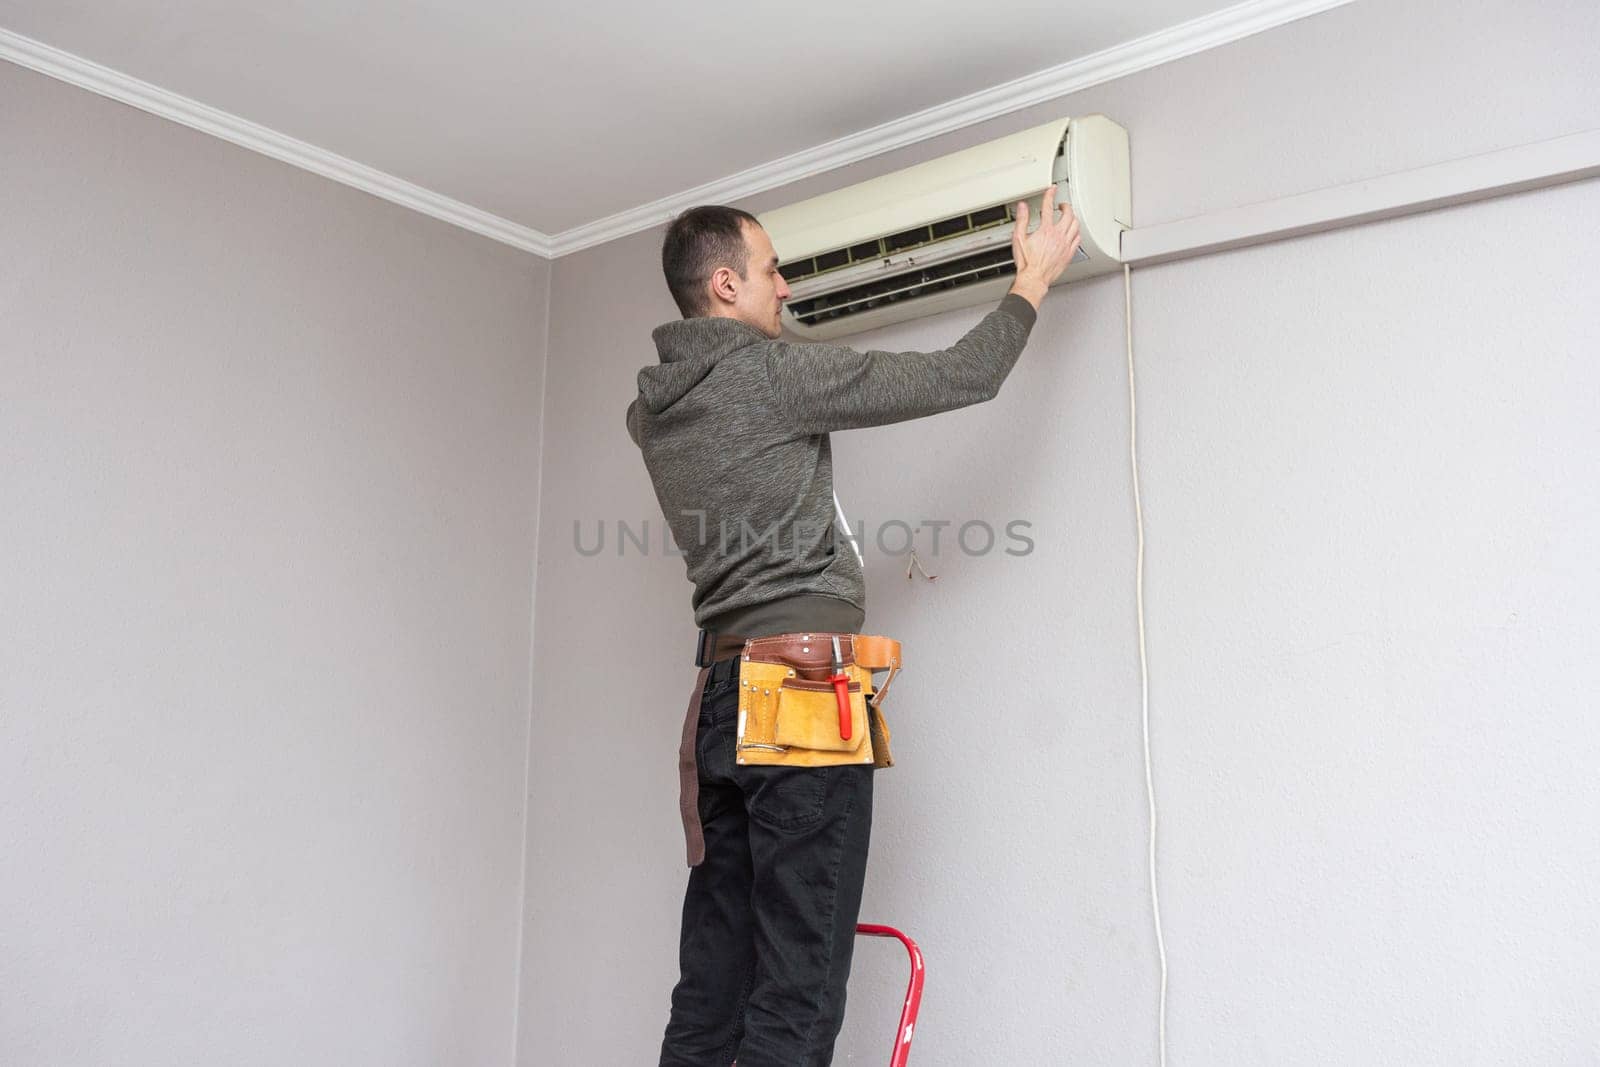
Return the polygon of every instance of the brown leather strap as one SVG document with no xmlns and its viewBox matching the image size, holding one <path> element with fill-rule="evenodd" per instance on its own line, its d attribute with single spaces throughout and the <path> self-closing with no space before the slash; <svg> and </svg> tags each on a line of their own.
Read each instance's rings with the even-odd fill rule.
<svg viewBox="0 0 1600 1067">
<path fill-rule="evenodd" d="M 698 715 L 711 667 L 700 668 L 689 702 L 683 726 L 679 755 L 680 812 L 684 829 L 687 851 L 687 862 L 690 867 L 698 866 L 704 859 L 705 852 L 703 831 L 698 814 L 698 774 L 696 750 Z"/>
<path fill-rule="evenodd" d="M 678 759 L 680 794 L 680 814 L 684 828 L 688 867 L 698 866 L 705 858 L 704 836 L 698 809 L 698 788 L 697 739 L 699 712 L 711 667 L 707 666 L 699 670 L 689 701 L 683 726 Z M 712 662 L 740 655 L 746 639 L 740 636 L 718 634 L 711 650 Z"/>
</svg>

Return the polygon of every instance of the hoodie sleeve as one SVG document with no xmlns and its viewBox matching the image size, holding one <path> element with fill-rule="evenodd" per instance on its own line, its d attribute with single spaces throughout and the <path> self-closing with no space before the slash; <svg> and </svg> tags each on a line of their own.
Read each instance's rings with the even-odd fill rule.
<svg viewBox="0 0 1600 1067">
<path fill-rule="evenodd" d="M 640 444 L 637 425 L 637 413 L 638 401 L 636 397 L 628 406 L 625 419 L 628 433 L 636 447 Z"/>
<path fill-rule="evenodd" d="M 1026 299 L 1013 292 L 950 348 L 931 352 L 858 351 L 844 346 L 774 341 L 767 356 L 767 371 L 778 406 L 798 431 L 812 434 L 900 422 L 991 400 L 1019 357 L 1036 319 L 1036 311 Z"/>
</svg>

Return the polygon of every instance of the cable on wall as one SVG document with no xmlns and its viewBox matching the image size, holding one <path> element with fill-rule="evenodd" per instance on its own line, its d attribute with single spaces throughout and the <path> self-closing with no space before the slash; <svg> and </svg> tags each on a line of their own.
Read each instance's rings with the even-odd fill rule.
<svg viewBox="0 0 1600 1067">
<path fill-rule="evenodd" d="M 1145 774 L 1147 794 L 1149 835 L 1148 868 L 1152 909 L 1160 967 L 1160 982 L 1158 1016 L 1158 1049 L 1160 1066 L 1166 1067 L 1166 1010 L 1168 973 L 1156 875 L 1157 816 L 1154 791 L 1150 739 L 1148 684 L 1143 587 L 1144 557 L 1144 535 L 1137 452 L 1137 421 L 1131 310 L 1131 266 L 1124 262 L 1125 326 L 1130 412 L 1130 457 L 1137 533 L 1136 598 Z"/>
</svg>

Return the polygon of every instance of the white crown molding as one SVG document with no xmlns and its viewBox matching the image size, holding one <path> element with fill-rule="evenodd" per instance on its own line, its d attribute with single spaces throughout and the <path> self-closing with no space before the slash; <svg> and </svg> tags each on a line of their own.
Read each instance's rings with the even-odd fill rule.
<svg viewBox="0 0 1600 1067">
<path fill-rule="evenodd" d="M 0 58 L 128 105 L 165 118 L 511 246 L 549 258 L 553 241 L 548 235 L 403 180 L 392 175 L 10 31 L 0 28 Z"/>
<path fill-rule="evenodd" d="M 1051 68 L 880 125 L 553 235 L 552 254 L 558 257 L 654 227 L 694 204 L 729 203 L 834 169 L 1228 43 L 1349 3 L 1353 0 L 1248 0 L 1242 3 Z"/>
</svg>

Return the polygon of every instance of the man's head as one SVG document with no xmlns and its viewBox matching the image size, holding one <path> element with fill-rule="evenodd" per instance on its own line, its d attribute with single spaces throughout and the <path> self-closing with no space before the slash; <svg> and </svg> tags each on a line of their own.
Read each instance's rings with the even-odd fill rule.
<svg viewBox="0 0 1600 1067">
<path fill-rule="evenodd" d="M 782 304 L 789 298 L 789 289 L 778 271 L 778 261 L 769 237 L 752 214 L 735 208 L 707 204 L 688 209 L 670 223 L 662 248 L 662 264 L 668 287 L 683 317 L 728 317 L 743 321 L 773 338 L 779 337 Z"/>
</svg>

